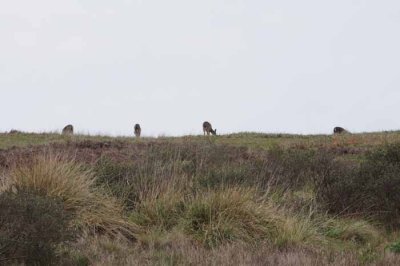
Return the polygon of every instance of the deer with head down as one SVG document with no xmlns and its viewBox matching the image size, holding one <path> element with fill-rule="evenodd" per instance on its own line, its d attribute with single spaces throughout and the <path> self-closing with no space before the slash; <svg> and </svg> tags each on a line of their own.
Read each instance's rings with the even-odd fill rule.
<svg viewBox="0 0 400 266">
<path fill-rule="evenodd" d="M 349 132 L 347 130 L 341 127 L 334 127 L 333 133 L 336 134 L 340 134 Z"/>
<path fill-rule="evenodd" d="M 218 130 L 214 129 L 216 130 L 213 129 L 211 124 L 209 122 L 205 121 L 203 124 L 203 130 L 204 136 L 205 134 L 210 135 L 210 132 L 213 136 L 214 135 L 218 134 L 215 132 Z"/>
<path fill-rule="evenodd" d="M 73 135 L 74 128 L 73 127 L 70 123 L 69 125 L 65 126 L 62 131 L 62 134 L 65 135 Z"/>
</svg>

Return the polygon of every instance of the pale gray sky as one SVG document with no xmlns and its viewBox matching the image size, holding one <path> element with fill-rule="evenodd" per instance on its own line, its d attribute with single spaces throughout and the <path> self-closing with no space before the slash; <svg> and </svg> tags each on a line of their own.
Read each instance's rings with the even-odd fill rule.
<svg viewBox="0 0 400 266">
<path fill-rule="evenodd" d="M 2 0 L 0 4 L 0 70 L 1 112 L 0 131 L 7 131 L 12 128 L 36 132 L 58 130 L 71 122 L 77 131 L 95 134 L 132 135 L 134 123 L 141 123 L 144 135 L 167 135 L 202 134 L 201 123 L 208 119 L 220 133 L 244 131 L 301 133 L 330 133 L 335 125 L 339 125 L 355 132 L 400 129 L 400 0 L 302 0 L 204 0 L 200 1 L 188 0 L 35 0 Z"/>
</svg>

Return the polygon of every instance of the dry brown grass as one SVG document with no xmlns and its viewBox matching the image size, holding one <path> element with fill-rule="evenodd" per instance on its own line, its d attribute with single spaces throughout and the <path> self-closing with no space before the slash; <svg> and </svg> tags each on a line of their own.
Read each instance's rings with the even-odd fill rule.
<svg viewBox="0 0 400 266">
<path fill-rule="evenodd" d="M 276 265 L 280 266 L 295 265 L 309 265 L 313 266 L 334 265 L 350 266 L 357 265 L 400 265 L 400 256 L 390 253 L 386 253 L 372 261 L 360 262 L 360 254 L 356 251 L 329 251 L 321 249 L 311 249 L 303 247 L 295 247 L 280 250 L 272 247 L 267 243 L 261 243 L 256 246 L 240 243 L 232 243 L 223 245 L 211 250 L 200 246 L 184 237 L 176 235 L 155 246 L 128 245 L 125 240 L 115 239 L 111 240 L 104 237 L 93 237 L 82 239 L 77 243 L 75 248 L 80 251 L 79 254 L 87 258 L 91 265 L 220 265 L 224 266 L 239 265 Z"/>
<path fill-rule="evenodd" d="M 301 135 L 277 134 L 240 133 L 219 137 L 216 143 L 224 143 L 234 145 L 256 148 L 260 148 L 268 150 L 276 146 L 286 149 L 317 149 L 340 150 L 342 147 L 355 153 L 363 152 L 369 148 L 384 144 L 390 144 L 400 142 L 400 131 L 391 131 L 389 132 L 357 133 L 355 134 L 329 135 Z"/>
<path fill-rule="evenodd" d="M 123 215 L 123 209 L 116 199 L 106 195 L 100 188 L 95 186 L 95 178 L 91 172 L 85 169 L 80 165 L 68 160 L 66 160 L 59 156 L 47 155 L 36 157 L 31 165 L 22 165 L 12 170 L 2 186 L 2 190 L 9 188 L 16 192 L 20 190 L 29 191 L 50 197 L 54 197 L 62 199 L 66 210 L 72 212 L 76 217 L 73 226 L 83 231 L 102 232 L 112 236 L 122 234 L 133 239 L 138 228 L 135 224 L 127 222 Z"/>
</svg>

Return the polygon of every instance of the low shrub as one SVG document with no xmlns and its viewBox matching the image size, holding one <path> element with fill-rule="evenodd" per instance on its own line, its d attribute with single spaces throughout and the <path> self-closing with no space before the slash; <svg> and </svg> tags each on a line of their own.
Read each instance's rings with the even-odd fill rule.
<svg viewBox="0 0 400 266">
<path fill-rule="evenodd" d="M 391 252 L 396 253 L 400 253 L 400 240 L 395 242 L 394 242 L 387 246 L 387 247 Z"/>
<path fill-rule="evenodd" d="M 325 175 L 318 181 L 317 200 L 324 204 L 329 212 L 337 214 L 344 214 L 361 215 L 369 218 L 373 218 L 383 224 L 389 227 L 400 227 L 400 144 L 392 144 L 380 147 L 370 153 L 360 164 L 360 166 L 350 168 L 342 165 L 338 165 Z"/>
<path fill-rule="evenodd" d="M 398 144 L 393 144 L 382 147 L 376 150 L 369 155 L 366 160 L 361 166 L 360 172 L 356 179 L 360 185 L 357 195 L 359 199 L 358 204 L 364 211 L 371 212 L 373 216 L 381 222 L 388 226 L 399 227 L 400 225 L 400 143 Z"/>
<path fill-rule="evenodd" d="M 38 195 L 25 190 L 21 190 L 16 193 L 9 190 L 0 193 L 0 264 L 10 264 L 18 262 L 22 262 L 28 264 L 35 264 L 46 265 L 55 264 L 57 260 L 57 245 L 73 239 L 74 235 L 73 231 L 70 227 L 70 223 L 72 218 L 71 213 L 64 209 L 64 205 L 61 199 Z"/>
</svg>

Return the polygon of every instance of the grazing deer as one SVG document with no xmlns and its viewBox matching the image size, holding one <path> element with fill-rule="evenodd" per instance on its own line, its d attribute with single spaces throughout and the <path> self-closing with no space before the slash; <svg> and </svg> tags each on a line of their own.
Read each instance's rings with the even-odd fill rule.
<svg viewBox="0 0 400 266">
<path fill-rule="evenodd" d="M 339 127 L 334 127 L 333 133 L 336 134 L 340 134 L 348 132 L 346 131 L 348 130 L 343 129 L 345 128 Z"/>
<path fill-rule="evenodd" d="M 70 125 L 65 126 L 62 131 L 62 134 L 65 135 L 71 135 L 73 134 L 73 130 L 74 130 L 72 125 L 68 124 Z"/>
<path fill-rule="evenodd" d="M 135 124 L 134 129 L 134 133 L 137 138 L 139 138 L 141 135 L 141 128 L 139 124 Z"/>
<path fill-rule="evenodd" d="M 19 134 L 23 132 L 13 129 L 11 130 L 10 130 L 8 134 Z"/>
<path fill-rule="evenodd" d="M 207 132 L 207 135 L 210 135 L 210 132 L 213 136 L 214 135 L 218 134 L 215 132 L 217 131 L 216 129 L 214 130 L 213 131 L 212 126 L 209 122 L 205 121 L 203 124 L 203 130 L 204 136 Z"/>
</svg>

